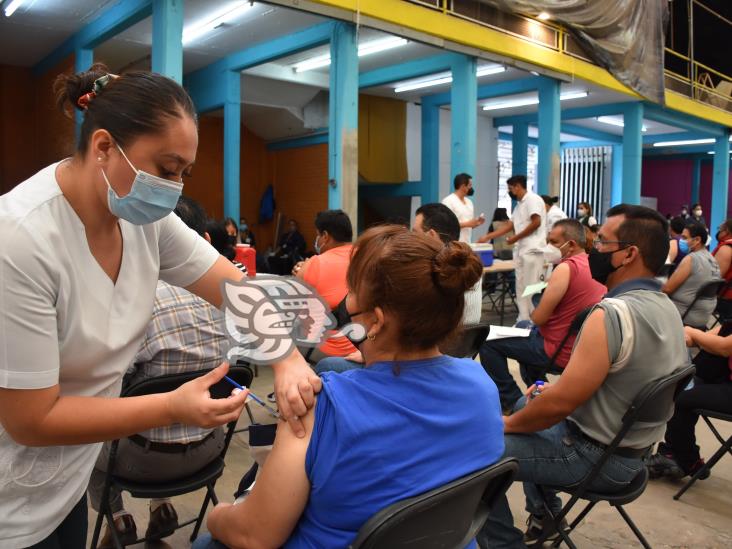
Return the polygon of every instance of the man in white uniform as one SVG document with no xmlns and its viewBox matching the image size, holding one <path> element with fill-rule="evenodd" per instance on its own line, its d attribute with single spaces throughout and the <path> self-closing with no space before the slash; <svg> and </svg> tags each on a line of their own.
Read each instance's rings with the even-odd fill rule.
<svg viewBox="0 0 732 549">
<path fill-rule="evenodd" d="M 486 221 L 482 215 L 478 217 L 474 217 L 474 206 L 472 200 L 466 197 L 474 195 L 474 190 L 472 186 L 472 176 L 466 173 L 460 173 L 454 177 L 454 192 L 449 195 L 442 200 L 442 204 L 448 207 L 457 217 L 460 224 L 460 236 L 459 241 L 468 243 L 472 240 L 472 229 L 481 225 Z"/>
<path fill-rule="evenodd" d="M 533 307 L 530 296 L 526 298 L 522 297 L 525 288 L 540 281 L 544 264 L 543 250 L 546 245 L 546 212 L 543 199 L 538 195 L 527 190 L 526 175 L 513 175 L 507 182 L 510 198 L 519 201 L 512 215 L 512 219 L 504 224 L 500 229 L 488 233 L 479 239 L 479 242 L 485 242 L 514 230 L 515 235 L 506 239 L 507 244 L 515 244 L 513 256 L 515 265 L 517 302 L 519 313 L 517 321 L 529 320 Z"/>
</svg>

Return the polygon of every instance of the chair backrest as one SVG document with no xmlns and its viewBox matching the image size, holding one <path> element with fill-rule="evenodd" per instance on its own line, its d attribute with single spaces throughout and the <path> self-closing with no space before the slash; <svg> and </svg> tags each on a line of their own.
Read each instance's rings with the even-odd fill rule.
<svg viewBox="0 0 732 549">
<path fill-rule="evenodd" d="M 122 397 L 138 396 L 168 392 L 176 389 L 183 384 L 207 373 L 211 370 L 199 370 L 172 374 L 145 379 L 125 389 L 122 393 Z M 227 376 L 246 388 L 251 384 L 253 377 L 252 371 L 249 367 L 240 365 L 231 365 Z M 234 387 L 223 379 L 209 389 L 212 398 L 227 398 Z"/>
<path fill-rule="evenodd" d="M 490 329 L 489 325 L 481 324 L 463 327 L 456 336 L 440 345 L 440 349 L 443 354 L 458 358 L 474 358 L 478 353 L 482 344 L 486 341 Z"/>
<path fill-rule="evenodd" d="M 475 472 L 423 494 L 392 504 L 371 517 L 362 527 L 349 549 L 401 549 L 462 549 L 473 539 L 486 520 L 496 500 L 504 494 L 512 482 L 519 467 L 516 459 L 505 459 L 493 465 Z"/>
<path fill-rule="evenodd" d="M 661 378 L 650 384 L 637 395 L 623 417 L 621 427 L 617 434 L 588 474 L 573 493 L 573 499 L 580 498 L 587 488 L 600 473 L 605 463 L 613 453 L 621 444 L 625 436 L 636 422 L 645 422 L 652 423 L 665 422 L 669 418 L 676 396 L 687 386 L 694 376 L 695 370 L 694 366 L 689 366 Z"/>
<path fill-rule="evenodd" d="M 714 279 L 707 282 L 700 286 L 694 298 L 682 316 L 682 322 L 692 309 L 698 300 L 703 299 L 716 299 L 721 289 L 724 285 L 726 281 L 722 279 Z"/>
</svg>

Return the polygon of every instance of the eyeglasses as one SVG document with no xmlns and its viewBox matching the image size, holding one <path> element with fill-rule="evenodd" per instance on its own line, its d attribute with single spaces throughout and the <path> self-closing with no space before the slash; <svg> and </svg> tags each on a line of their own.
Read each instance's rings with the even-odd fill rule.
<svg viewBox="0 0 732 549">
<path fill-rule="evenodd" d="M 593 241 L 593 247 L 599 251 L 599 248 L 612 244 L 616 244 L 619 246 L 617 250 L 613 251 L 619 251 L 633 245 L 633 243 L 628 241 L 608 241 L 597 239 Z"/>
</svg>

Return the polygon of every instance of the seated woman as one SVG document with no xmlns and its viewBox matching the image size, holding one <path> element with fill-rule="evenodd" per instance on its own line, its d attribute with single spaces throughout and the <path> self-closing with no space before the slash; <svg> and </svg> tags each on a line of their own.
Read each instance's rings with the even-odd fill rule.
<svg viewBox="0 0 732 549">
<path fill-rule="evenodd" d="M 209 514 L 208 528 L 216 543 L 207 536 L 195 543 L 193 548 L 230 547 L 343 548 L 354 540 L 361 526 L 376 512 L 398 501 L 425 492 L 496 462 L 504 452 L 503 425 L 496 387 L 477 362 L 440 355 L 438 344 L 457 328 L 463 315 L 464 293 L 480 278 L 483 266 L 467 245 L 455 242 L 445 245 L 428 236 L 395 226 L 381 226 L 367 230 L 358 241 L 348 272 L 347 307 L 353 322 L 363 326 L 366 336 L 359 344 L 367 367 L 338 374 L 329 372 L 322 374 L 323 387 L 314 409 L 305 416 L 306 437 L 298 439 L 284 423 L 280 423 L 273 448 L 250 495 L 238 505 L 220 504 Z"/>
<path fill-rule="evenodd" d="M 700 347 L 702 351 L 694 359 L 696 374 L 693 387 L 681 392 L 676 400 L 674 415 L 668 423 L 664 440 L 658 447 L 658 453 L 650 458 L 648 465 L 651 478 L 667 477 L 678 478 L 693 474 L 704 464 L 695 437 L 695 426 L 699 417 L 694 410 L 701 408 L 732 414 L 732 323 L 727 323 L 707 333 L 691 327 L 684 327 L 687 345 Z"/>
<path fill-rule="evenodd" d="M 719 264 L 705 247 L 708 234 L 706 228 L 697 223 L 691 223 L 682 230 L 682 237 L 688 245 L 689 253 L 680 263 L 661 290 L 668 295 L 679 311 L 682 316 L 686 313 L 683 324 L 701 328 L 705 327 L 716 305 L 716 299 L 700 299 L 695 302 L 693 307 L 687 314 L 687 310 L 694 300 L 699 290 L 704 284 L 720 277 Z"/>
<path fill-rule="evenodd" d="M 718 262 L 720 269 L 720 275 L 726 280 L 726 285 L 722 291 L 718 300 L 717 310 L 723 322 L 728 320 L 732 320 L 732 218 L 729 218 L 721 223 L 716 234 L 716 239 L 718 243 L 712 254 Z"/>
</svg>

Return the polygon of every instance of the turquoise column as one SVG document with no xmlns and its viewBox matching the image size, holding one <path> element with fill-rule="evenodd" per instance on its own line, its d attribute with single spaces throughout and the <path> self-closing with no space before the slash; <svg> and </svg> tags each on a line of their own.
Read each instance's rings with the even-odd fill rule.
<svg viewBox="0 0 732 549">
<path fill-rule="evenodd" d="M 75 56 L 74 69 L 75 73 L 87 71 L 94 62 L 93 49 L 83 48 L 77 48 L 75 51 Z M 83 120 L 83 112 L 75 108 L 75 137 L 78 144 L 81 127 Z"/>
<path fill-rule="evenodd" d="M 477 146 L 477 61 L 475 57 L 461 56 L 452 63 L 452 74 L 453 80 L 450 93 L 451 111 L 451 173 L 450 182 L 459 173 L 467 173 L 475 177 Z"/>
<path fill-rule="evenodd" d="M 722 136 L 716 138 L 714 148 L 712 192 L 711 217 L 709 223 L 710 232 L 715 233 L 718 226 L 727 218 L 728 200 L 729 170 L 730 163 L 729 158 L 730 149 L 729 136 L 729 129 L 725 128 Z M 713 238 L 712 247 L 716 245 L 716 239 Z"/>
<path fill-rule="evenodd" d="M 622 203 L 639 205 L 641 196 L 642 147 L 643 143 L 642 136 L 643 104 L 641 102 L 629 104 L 624 113 L 623 144 L 622 189 Z"/>
<path fill-rule="evenodd" d="M 358 205 L 358 81 L 359 77 L 358 62 L 358 44 L 356 28 L 352 24 L 340 22 L 334 25 L 330 46 L 331 61 L 330 70 L 329 117 L 329 182 L 328 205 L 329 209 L 343 209 L 353 221 L 357 219 Z"/>
<path fill-rule="evenodd" d="M 553 196 L 558 195 L 560 190 L 560 140 L 561 118 L 560 93 L 560 81 L 548 78 L 544 78 L 539 87 L 538 134 L 538 155 L 537 186 L 535 190 L 538 194 L 549 194 Z"/>
<path fill-rule="evenodd" d="M 689 205 L 690 208 L 692 204 L 699 202 L 700 187 L 701 165 L 702 159 L 698 157 L 693 159 L 692 176 L 691 199 Z"/>
<path fill-rule="evenodd" d="M 224 168 L 223 172 L 224 200 L 224 216 L 239 220 L 240 216 L 240 153 L 241 131 L 241 74 L 237 71 L 226 71 L 225 76 L 224 131 Z"/>
<path fill-rule="evenodd" d="M 153 0 L 153 13 L 152 20 L 153 26 L 152 49 L 152 71 L 162 74 L 180 83 L 182 82 L 182 67 L 183 55 L 182 40 L 183 18 L 183 0 Z"/>
<path fill-rule="evenodd" d="M 529 124 L 525 122 L 521 122 L 513 125 L 512 142 L 512 175 L 526 175 L 528 172 L 528 164 Z"/>
<path fill-rule="evenodd" d="M 619 204 L 623 202 L 623 145 L 612 145 L 611 174 L 611 196 L 610 205 L 611 207 Z"/>
<path fill-rule="evenodd" d="M 421 104 L 421 188 L 422 204 L 440 201 L 439 189 L 439 106 L 423 96 Z"/>
</svg>

